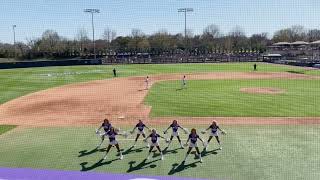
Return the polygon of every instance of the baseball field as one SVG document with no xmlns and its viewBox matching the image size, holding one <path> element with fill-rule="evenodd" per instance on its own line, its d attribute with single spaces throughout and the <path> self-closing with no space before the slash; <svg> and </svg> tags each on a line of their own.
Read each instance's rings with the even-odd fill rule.
<svg viewBox="0 0 320 180">
<path fill-rule="evenodd" d="M 289 179 L 319 179 L 320 175 L 320 145 L 320 71 L 316 69 L 258 63 L 258 71 L 253 71 L 252 63 L 223 63 L 219 64 L 190 64 L 144 65 L 85 66 L 33 68 L 0 70 L 0 168 L 22 168 L 77 171 L 82 173 L 95 172 L 137 175 L 141 177 L 168 177 L 240 180 Z M 184 164 L 183 161 L 187 149 L 180 149 L 178 142 L 174 141 L 168 150 L 164 152 L 164 160 L 160 161 L 160 155 L 157 151 L 152 158 L 146 161 L 148 150 L 140 138 L 136 147 L 131 148 L 135 135 L 126 138 L 119 136 L 118 140 L 124 156 L 124 160 L 119 160 L 115 149 L 112 149 L 107 160 L 102 159 L 105 153 L 104 147 L 108 144 L 107 138 L 101 148 L 95 149 L 100 140 L 95 131 L 107 117 L 113 125 L 127 132 L 132 130 L 138 119 L 143 119 L 145 124 L 156 129 L 162 135 L 173 119 L 177 119 L 180 125 L 189 129 L 196 128 L 199 132 L 209 126 L 214 119 L 228 134 L 220 137 L 223 149 L 219 150 L 218 145 L 213 138 L 207 150 L 202 152 L 203 160 L 202 164 L 193 153 Z M 150 76 L 149 90 L 145 88 L 145 76 Z M 186 86 L 181 85 L 182 75 L 186 75 Z M 117 77 L 113 77 L 112 68 L 117 69 Z M 187 135 L 181 132 L 183 142 L 187 140 Z M 165 141 L 159 141 L 163 150 L 166 145 Z M 206 141 L 209 134 L 199 134 Z M 204 149 L 200 144 L 200 150 Z"/>
</svg>

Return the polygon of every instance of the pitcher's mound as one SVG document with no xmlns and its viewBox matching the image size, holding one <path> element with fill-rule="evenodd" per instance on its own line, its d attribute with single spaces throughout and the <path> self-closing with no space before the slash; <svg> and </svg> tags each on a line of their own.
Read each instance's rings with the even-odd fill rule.
<svg viewBox="0 0 320 180">
<path fill-rule="evenodd" d="M 255 87 L 257 88 L 241 88 L 240 91 L 245 93 L 256 94 L 281 94 L 285 92 L 285 90 L 277 88 L 260 87 L 259 87 Z"/>
</svg>

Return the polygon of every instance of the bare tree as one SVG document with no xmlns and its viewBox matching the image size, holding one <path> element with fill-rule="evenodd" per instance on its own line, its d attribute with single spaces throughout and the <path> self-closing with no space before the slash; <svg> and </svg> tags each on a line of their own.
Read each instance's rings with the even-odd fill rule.
<svg viewBox="0 0 320 180">
<path fill-rule="evenodd" d="M 312 29 L 308 31 L 307 35 L 308 41 L 313 42 L 311 41 L 316 41 L 320 40 L 320 30 L 316 29 Z"/>
<path fill-rule="evenodd" d="M 133 38 L 137 38 L 145 36 L 143 32 L 139 29 L 134 28 L 133 30 L 132 28 L 131 35 Z"/>
<path fill-rule="evenodd" d="M 31 49 L 33 49 L 37 46 L 36 45 L 39 40 L 40 39 L 34 38 L 26 38 L 26 40 L 27 44 L 26 42 L 27 46 Z"/>
<path fill-rule="evenodd" d="M 203 34 L 201 35 L 200 42 L 202 49 L 206 52 L 211 52 L 216 51 L 219 46 L 221 46 L 221 43 L 218 42 L 218 40 L 221 36 L 220 30 L 218 26 L 213 24 L 210 24 L 212 25 L 208 25 L 203 31 Z"/>
<path fill-rule="evenodd" d="M 85 48 L 84 49 L 85 45 L 89 43 L 88 33 L 86 29 L 82 28 L 80 28 L 77 33 L 76 38 L 78 42 L 78 48 L 81 55 L 83 53 Z"/>
<path fill-rule="evenodd" d="M 273 37 L 273 41 L 276 42 L 287 42 L 302 41 L 307 40 L 307 35 L 306 31 L 303 26 L 296 25 L 289 28 L 282 29 L 280 30 L 275 32 Z"/>
<path fill-rule="evenodd" d="M 291 38 L 291 41 L 302 41 L 306 40 L 306 31 L 304 27 L 299 25 L 296 25 L 291 27 L 289 32 L 292 34 L 290 34 Z"/>
<path fill-rule="evenodd" d="M 13 45 L 12 44 L 4 43 L 0 43 L 0 57 L 3 58 L 12 58 L 15 56 L 15 52 L 14 48 L 15 49 Z"/>
<path fill-rule="evenodd" d="M 186 37 L 189 38 L 193 38 L 194 36 L 193 30 L 189 29 L 187 29 L 186 33 Z"/>
<path fill-rule="evenodd" d="M 216 38 L 220 37 L 221 35 L 219 27 L 217 25 L 211 24 L 212 25 L 208 25 L 203 31 L 203 35 L 202 36 L 206 37 L 207 39 L 208 37 L 213 39 Z"/>
<path fill-rule="evenodd" d="M 60 40 L 60 37 L 56 31 L 52 30 L 46 30 L 42 35 L 40 46 L 39 46 L 42 51 L 48 53 L 52 55 L 57 49 L 57 45 Z"/>
<path fill-rule="evenodd" d="M 116 38 L 116 32 L 113 30 L 107 27 L 108 28 L 105 28 L 103 35 L 103 39 L 107 41 L 107 43 L 112 43 L 110 42 Z"/>
<path fill-rule="evenodd" d="M 250 46 L 251 50 L 260 51 L 258 52 L 265 51 L 267 46 L 269 42 L 268 35 L 267 33 L 262 33 L 260 34 L 254 34 L 249 38 Z"/>
<path fill-rule="evenodd" d="M 145 38 L 142 39 L 142 40 L 138 42 L 137 47 L 137 49 L 141 52 L 147 52 L 149 50 L 150 46 L 149 41 Z"/>
<path fill-rule="evenodd" d="M 275 32 L 273 37 L 273 41 L 276 42 L 287 42 L 291 41 L 290 36 L 291 32 L 290 34 L 290 29 L 286 28 L 288 29 L 282 29 Z"/>
<path fill-rule="evenodd" d="M 237 26 L 235 27 L 230 31 L 229 36 L 232 46 L 233 51 L 234 50 L 238 50 L 247 48 L 248 45 L 246 41 L 247 41 L 247 38 L 244 31 L 240 26 Z"/>
<path fill-rule="evenodd" d="M 131 34 L 131 38 L 129 42 L 128 41 L 128 46 L 131 51 L 132 52 L 136 53 L 140 50 L 142 50 L 139 47 L 139 43 L 145 39 L 146 38 L 144 33 L 139 29 L 132 29 Z"/>
<path fill-rule="evenodd" d="M 164 52 L 173 52 L 175 48 L 176 42 L 176 41 L 172 35 L 170 35 L 166 29 L 160 29 L 158 32 L 149 36 L 148 40 L 150 44 L 151 51 L 154 53 L 160 54 Z"/>
<path fill-rule="evenodd" d="M 236 26 L 230 31 L 229 35 L 232 37 L 244 37 L 245 36 L 245 32 L 244 32 L 243 28 L 240 27 L 240 26 Z"/>
<path fill-rule="evenodd" d="M 80 41 L 84 41 L 89 40 L 88 35 L 88 33 L 86 29 L 85 28 L 81 28 L 79 29 L 78 29 L 76 37 L 76 39 Z"/>
<path fill-rule="evenodd" d="M 31 38 L 26 38 L 26 43 L 27 41 L 26 45 L 28 48 L 28 54 L 26 58 L 31 59 L 38 56 L 38 52 L 40 43 L 41 42 L 39 38 L 35 38 L 33 37 Z"/>
<path fill-rule="evenodd" d="M 169 35 L 169 33 L 167 29 L 163 28 L 159 29 L 155 34 Z"/>
<path fill-rule="evenodd" d="M 105 29 L 103 33 L 103 38 L 106 42 L 105 45 L 107 55 L 110 51 L 111 46 L 111 42 L 116 38 L 116 32 L 108 27 L 106 28 Z"/>
</svg>

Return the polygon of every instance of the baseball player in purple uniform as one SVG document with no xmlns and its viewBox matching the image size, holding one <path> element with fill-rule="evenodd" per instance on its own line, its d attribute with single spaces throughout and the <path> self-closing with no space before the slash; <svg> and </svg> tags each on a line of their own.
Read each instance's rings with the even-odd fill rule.
<svg viewBox="0 0 320 180">
<path fill-rule="evenodd" d="M 172 128 L 172 133 L 170 138 L 170 142 L 169 140 L 168 145 L 166 149 L 168 148 L 171 143 L 173 139 L 173 137 L 177 137 L 178 140 L 180 144 L 181 148 L 183 148 L 183 145 L 180 138 L 178 130 L 179 130 L 179 128 L 185 131 L 186 132 L 187 132 L 185 128 L 181 127 L 177 122 L 177 120 L 173 120 L 172 124 L 164 131 L 164 134 L 166 134 L 169 129 Z"/>
<path fill-rule="evenodd" d="M 146 143 L 149 138 L 151 139 L 151 140 L 149 152 L 147 159 L 150 159 L 151 153 L 154 147 L 156 147 L 159 151 L 161 155 L 161 160 L 163 160 L 164 159 L 163 154 L 160 148 L 159 142 L 159 138 L 161 138 L 165 139 L 165 138 L 161 136 L 157 133 L 155 129 L 152 129 L 151 133 L 145 140 Z"/>
<path fill-rule="evenodd" d="M 136 144 L 138 139 L 140 136 L 141 134 L 145 140 L 146 136 L 144 131 L 144 128 L 147 128 L 150 132 L 150 128 L 145 125 L 142 120 L 139 120 L 139 121 L 134 128 L 130 133 L 133 134 L 137 128 L 137 133 L 135 141 L 133 146 L 131 147 L 135 147 Z M 149 147 L 149 145 L 147 142 L 147 147 Z"/>
<path fill-rule="evenodd" d="M 100 130 L 103 128 L 105 133 L 109 132 L 112 126 L 108 119 L 104 119 L 104 121 L 100 127 L 96 130 L 96 134 L 100 134 Z M 101 141 L 97 146 L 98 149 L 102 144 L 105 138 L 104 136 L 101 136 Z"/>
<path fill-rule="evenodd" d="M 199 136 L 196 131 L 196 129 L 192 129 L 190 135 L 189 133 L 188 139 L 186 143 L 186 146 L 189 146 L 189 148 L 186 155 L 184 160 L 182 161 L 185 162 L 192 149 L 195 148 L 198 156 L 200 158 L 200 162 L 202 162 L 202 159 L 201 154 L 199 150 L 198 145 L 197 143 L 198 139 L 203 143 L 204 143 L 202 139 Z M 190 142 L 188 145 L 189 140 Z"/>
</svg>

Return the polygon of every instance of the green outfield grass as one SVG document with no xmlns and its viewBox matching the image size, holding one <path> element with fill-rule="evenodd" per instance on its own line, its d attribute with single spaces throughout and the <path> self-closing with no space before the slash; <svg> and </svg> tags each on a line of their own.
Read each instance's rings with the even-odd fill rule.
<svg viewBox="0 0 320 180">
<path fill-rule="evenodd" d="M 0 70 L 0 80 L 1 84 L 0 89 L 0 104 L 1 104 L 17 97 L 33 92 L 49 88 L 73 83 L 110 78 L 112 77 L 112 69 L 115 67 L 118 71 L 119 77 L 159 74 L 176 73 L 185 73 L 208 72 L 248 72 L 252 71 L 252 63 L 222 63 L 220 64 L 180 64 L 158 65 L 150 64 L 152 65 L 127 65 L 105 66 L 102 65 L 98 66 L 78 66 L 56 67 L 30 68 Z M 296 67 L 283 66 L 260 63 L 258 63 L 258 72 L 277 72 L 300 71 L 303 73 L 316 74 L 320 74 L 318 70 L 310 71 L 306 71 L 302 68 Z"/>
<path fill-rule="evenodd" d="M 218 147 L 214 140 L 210 145 L 208 152 L 204 154 L 203 163 L 199 163 L 192 154 L 184 165 L 180 165 L 185 155 L 185 150 L 177 149 L 178 144 L 175 140 L 171 149 L 165 155 L 165 161 L 159 161 L 159 156 L 146 161 L 143 160 L 147 155 L 147 149 L 143 148 L 143 144 L 139 142 L 138 146 L 130 151 L 127 151 L 133 142 L 128 140 L 119 140 L 125 152 L 125 157 L 123 161 L 117 160 L 114 148 L 111 152 L 108 160 L 100 161 L 104 154 L 103 150 L 93 151 L 93 149 L 99 141 L 94 132 L 94 127 L 90 128 L 37 128 L 13 130 L 0 136 L 0 142 L 5 145 L 0 147 L 0 167 L 20 167 L 41 168 L 70 170 L 91 171 L 123 173 L 130 173 L 150 175 L 169 175 L 191 177 L 242 180 L 268 180 L 285 179 L 298 180 L 302 179 L 315 180 L 320 177 L 320 168 L 319 164 L 320 160 L 319 152 L 320 132 L 320 126 L 293 126 L 222 126 L 229 134 L 222 137 L 223 146 L 223 150 L 213 150 Z M 200 135 L 206 140 L 208 135 Z M 158 127 L 159 130 L 166 127 Z"/>
<path fill-rule="evenodd" d="M 6 132 L 11 130 L 15 128 L 17 126 L 11 125 L 0 125 L 0 135 L 6 133 Z"/>
<path fill-rule="evenodd" d="M 307 69 L 307 71 L 303 71 L 305 75 L 306 74 L 311 75 L 315 75 L 319 76 L 320 74 L 320 69 L 316 70 L 312 70 L 308 71 Z"/>
<path fill-rule="evenodd" d="M 187 81 L 187 89 L 179 90 L 181 81 L 173 81 L 159 82 L 153 86 L 145 100 L 148 105 L 152 106 L 151 115 L 155 117 L 165 116 L 170 117 L 175 116 L 190 117 L 217 116 L 228 117 L 230 116 L 239 117 L 315 117 L 320 116 L 320 80 L 288 80 L 283 79 L 279 80 L 197 80 Z M 240 92 L 240 88 L 250 88 L 253 87 L 264 87 L 279 88 L 285 91 L 283 94 L 272 95 L 260 94 L 251 94 Z"/>
</svg>

